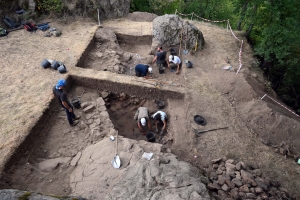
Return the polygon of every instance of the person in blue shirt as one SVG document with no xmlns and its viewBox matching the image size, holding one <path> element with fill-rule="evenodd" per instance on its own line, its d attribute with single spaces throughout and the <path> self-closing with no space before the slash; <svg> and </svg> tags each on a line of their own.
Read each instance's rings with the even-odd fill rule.
<svg viewBox="0 0 300 200">
<path fill-rule="evenodd" d="M 152 68 L 147 65 L 141 64 L 137 64 L 135 67 L 136 76 L 139 77 L 145 77 L 147 78 L 149 74 L 153 73 L 152 72 Z"/>
<path fill-rule="evenodd" d="M 57 83 L 56 86 L 53 87 L 53 92 L 54 96 L 58 99 L 59 104 L 65 109 L 67 116 L 68 121 L 70 125 L 71 126 L 75 126 L 79 123 L 78 119 L 80 119 L 80 116 L 76 117 L 76 116 L 74 113 L 73 107 L 69 101 L 66 94 L 63 89 L 66 85 L 66 81 L 64 79 L 60 79 Z"/>
</svg>

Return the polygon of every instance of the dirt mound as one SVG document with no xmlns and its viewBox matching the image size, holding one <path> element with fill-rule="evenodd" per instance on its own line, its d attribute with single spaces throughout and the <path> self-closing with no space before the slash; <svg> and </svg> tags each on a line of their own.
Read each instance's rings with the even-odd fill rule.
<svg viewBox="0 0 300 200">
<path fill-rule="evenodd" d="M 151 22 L 158 16 L 156 15 L 151 13 L 143 12 L 132 12 L 134 13 L 130 13 L 125 17 L 128 19 L 132 21 L 141 22 Z"/>
</svg>

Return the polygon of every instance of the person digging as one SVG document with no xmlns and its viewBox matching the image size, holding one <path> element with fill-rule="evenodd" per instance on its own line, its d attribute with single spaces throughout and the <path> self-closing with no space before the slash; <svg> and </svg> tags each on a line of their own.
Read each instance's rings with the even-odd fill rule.
<svg viewBox="0 0 300 200">
<path fill-rule="evenodd" d="M 166 129 L 167 125 L 167 114 L 165 112 L 161 111 L 158 111 L 152 115 L 151 118 L 153 118 L 155 122 L 156 128 L 156 133 L 160 132 L 159 131 L 158 128 L 158 124 L 163 124 L 163 126 L 160 133 L 158 133 L 162 136 L 164 133 Z"/>
<path fill-rule="evenodd" d="M 53 94 L 58 100 L 60 105 L 65 109 L 67 116 L 68 121 L 70 125 L 71 126 L 75 126 L 79 123 L 78 119 L 80 119 L 80 116 L 75 117 L 77 116 L 74 113 L 73 107 L 69 101 L 67 97 L 67 95 L 63 90 L 63 89 L 66 85 L 66 81 L 63 79 L 61 79 L 57 82 L 56 86 L 53 87 Z"/>
<path fill-rule="evenodd" d="M 151 73 L 152 75 L 152 68 L 147 65 L 141 64 L 137 64 L 135 67 L 135 72 L 137 77 L 151 78 L 150 75 Z"/>
<path fill-rule="evenodd" d="M 138 126 L 140 130 L 141 130 L 143 135 L 146 135 L 146 132 L 143 127 L 146 126 L 146 122 L 148 125 L 149 132 L 151 129 L 151 125 L 149 115 L 149 109 L 145 107 L 139 107 L 134 116 L 134 120 L 138 120 Z"/>
<path fill-rule="evenodd" d="M 179 72 L 181 65 L 181 61 L 179 57 L 175 55 L 170 55 L 169 57 L 168 68 L 172 70 L 176 70 L 174 69 L 178 70 L 176 72 L 176 74 L 179 74 Z"/>
</svg>

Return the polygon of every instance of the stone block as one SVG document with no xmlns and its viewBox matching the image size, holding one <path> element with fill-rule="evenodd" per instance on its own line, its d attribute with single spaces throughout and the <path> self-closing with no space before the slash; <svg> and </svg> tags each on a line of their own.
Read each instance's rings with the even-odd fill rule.
<svg viewBox="0 0 300 200">
<path fill-rule="evenodd" d="M 232 178 L 232 183 L 233 183 L 238 187 L 242 186 L 243 184 L 241 179 L 237 177 L 233 179 Z"/>
<path fill-rule="evenodd" d="M 89 105 L 91 106 L 88 106 L 82 110 L 85 112 L 85 113 L 93 111 L 95 108 L 95 106 L 93 105 Z"/>
<path fill-rule="evenodd" d="M 222 185 L 221 189 L 226 192 L 227 192 L 231 189 L 230 188 L 226 183 Z"/>
<path fill-rule="evenodd" d="M 72 158 L 70 165 L 72 166 L 76 166 L 78 161 L 79 160 L 81 156 L 81 152 L 78 152 L 74 158 L 73 156 L 73 160 Z"/>
<path fill-rule="evenodd" d="M 212 162 L 213 164 L 218 163 L 222 161 L 222 158 L 220 158 L 212 160 Z"/>
<path fill-rule="evenodd" d="M 257 187 L 254 189 L 256 194 L 259 194 L 263 192 L 262 188 L 258 187 Z"/>
</svg>

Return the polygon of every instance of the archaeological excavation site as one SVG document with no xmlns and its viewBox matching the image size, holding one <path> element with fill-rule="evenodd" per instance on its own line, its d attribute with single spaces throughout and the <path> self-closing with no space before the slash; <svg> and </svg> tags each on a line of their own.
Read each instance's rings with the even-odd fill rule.
<svg viewBox="0 0 300 200">
<path fill-rule="evenodd" d="M 158 17 L 148 13 L 143 14 L 144 21 L 138 21 L 142 13 L 132 13 L 126 18 L 105 21 L 101 27 L 91 22 L 82 24 L 75 28 L 73 24 L 65 27 L 57 22 L 56 26 L 66 28 L 60 40 L 50 39 L 45 42 L 57 46 L 51 46 L 41 55 L 36 54 L 39 59 L 52 56 L 64 61 L 68 69 L 67 74 L 58 74 L 50 69 L 34 68 L 25 78 L 36 77 L 29 85 L 31 91 L 38 91 L 42 97 L 36 101 L 44 101 L 42 111 L 29 102 L 31 106 L 25 117 L 33 121 L 31 125 L 26 122 L 19 123 L 24 133 L 21 137 L 13 138 L 15 147 L 1 159 L 6 161 L 1 168 L 0 199 L 4 199 L 16 192 L 19 199 L 113 199 L 281 199 L 299 199 L 299 168 L 294 161 L 300 149 L 300 141 L 296 139 L 299 128 L 299 121 L 267 99 L 260 100 L 265 91 L 262 83 L 263 77 L 252 65 L 254 59 L 249 44 L 243 46 L 243 66 L 238 74 L 240 44 L 223 28 L 212 25 L 180 18 L 176 15 L 166 15 Z M 167 113 L 167 127 L 163 134 L 156 133 L 154 120 L 150 119 L 150 128 L 145 136 L 133 116 L 140 107 L 148 107 L 150 116 L 159 111 Z M 74 109 L 75 116 L 80 116 L 79 123 L 73 127 L 69 125 L 65 111 L 51 94 L 52 88 L 62 77 L 67 83 L 65 90 L 70 101 L 77 100 Z M 181 59 L 182 65 L 178 74 L 167 67 L 162 72 L 153 60 L 160 45 L 166 51 L 168 60 L 171 48 Z M 137 77 L 135 71 L 136 64 L 150 65 L 154 69 L 149 78 Z M 73 47 L 71 53 L 61 54 L 67 45 Z M 232 67 L 228 70 L 221 69 L 229 63 L 228 58 Z M 205 121 L 197 122 L 197 116 L 203 117 Z M 237 32 L 236 37 L 244 38 L 244 34 Z M 193 67 L 187 67 L 188 60 L 193 63 Z M 14 46 L 18 42 L 9 37 Z M 158 130 L 162 128 L 163 124 L 158 124 Z M 28 44 L 36 41 L 28 39 Z M 33 87 L 37 81 L 41 85 Z M 252 89 L 259 85 L 260 89 Z M 25 39 L 29 35 L 22 35 Z"/>
</svg>

